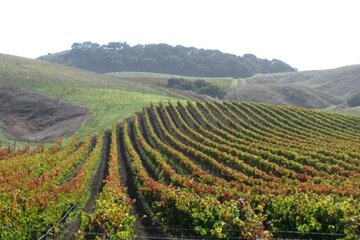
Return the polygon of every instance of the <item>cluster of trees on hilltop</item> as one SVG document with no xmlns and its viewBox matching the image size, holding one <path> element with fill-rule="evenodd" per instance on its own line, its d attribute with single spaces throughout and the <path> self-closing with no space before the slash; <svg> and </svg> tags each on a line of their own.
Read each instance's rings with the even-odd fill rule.
<svg viewBox="0 0 360 240">
<path fill-rule="evenodd" d="M 124 71 L 132 71 L 153 72 L 192 76 L 207 77 L 218 77 L 222 76 L 233 77 L 247 77 L 259 73 L 291 72 L 296 70 L 289 65 L 279 60 L 275 60 L 260 59 L 251 54 L 247 54 L 242 57 L 231 54 L 223 53 L 217 50 L 211 50 L 199 49 L 192 47 L 176 46 L 172 46 L 165 44 L 157 44 L 139 45 L 131 46 L 125 42 L 111 42 L 105 45 L 89 42 L 74 43 L 71 50 L 63 54 L 57 54 L 41 57 L 41 59 L 63 64 L 65 64 L 101 73 Z"/>
<path fill-rule="evenodd" d="M 183 90 L 187 90 L 195 92 L 199 94 L 203 94 L 216 98 L 223 99 L 226 94 L 226 91 L 201 79 L 193 81 L 182 79 L 184 78 L 170 78 L 168 81 L 167 87 L 179 89 Z"/>
</svg>

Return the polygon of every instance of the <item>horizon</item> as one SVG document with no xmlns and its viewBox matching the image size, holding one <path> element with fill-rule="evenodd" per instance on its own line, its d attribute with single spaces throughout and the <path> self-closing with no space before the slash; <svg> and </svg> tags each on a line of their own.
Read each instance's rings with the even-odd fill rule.
<svg viewBox="0 0 360 240">
<path fill-rule="evenodd" d="M 356 31 L 360 16 L 356 13 L 360 3 L 354 0 L 342 1 L 297 1 L 275 0 L 270 2 L 263 0 L 257 0 L 249 2 L 229 0 L 221 3 L 214 1 L 173 1 L 157 0 L 149 2 L 140 0 L 119 2 L 111 0 L 101 2 L 96 0 L 72 2 L 68 0 L 54 3 L 43 0 L 37 0 L 29 2 L 21 0 L 6 0 L 1 3 L 4 12 L 0 17 L 1 22 L 5 23 L 3 27 L 0 48 L 1 53 L 30 58 L 35 58 L 52 53 L 69 50 L 74 42 L 92 41 L 102 45 L 111 42 L 126 42 L 130 45 L 166 43 L 173 46 L 178 45 L 215 50 L 240 56 L 251 53 L 262 59 L 278 59 L 300 70 L 315 70 L 336 68 L 360 63 L 358 57 L 360 37 Z"/>
</svg>

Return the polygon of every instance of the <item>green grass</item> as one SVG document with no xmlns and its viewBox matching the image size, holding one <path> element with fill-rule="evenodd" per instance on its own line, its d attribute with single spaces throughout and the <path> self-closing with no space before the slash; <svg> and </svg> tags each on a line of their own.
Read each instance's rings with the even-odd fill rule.
<svg viewBox="0 0 360 240">
<path fill-rule="evenodd" d="M 127 118 L 137 111 L 141 111 L 143 107 L 148 106 L 151 102 L 155 102 L 173 100 L 178 100 L 177 98 L 169 97 L 169 93 L 158 88 L 147 86 L 130 81 L 94 73 L 78 69 L 50 63 L 41 61 L 0 54 L 0 85 L 9 85 L 18 87 L 42 94 L 59 98 L 67 101 L 73 103 L 88 107 L 91 111 L 91 116 L 87 121 L 83 123 L 77 133 L 82 136 L 89 132 L 93 133 L 97 132 L 99 128 L 111 128 L 111 121 Z M 6 140 L 5 135 L 0 135 L 0 139 Z"/>
<path fill-rule="evenodd" d="M 114 88 L 105 88 L 84 87 L 72 89 L 65 95 L 57 89 L 44 89 L 42 93 L 60 97 L 71 102 L 78 103 L 91 109 L 92 115 L 90 119 L 82 125 L 78 133 L 82 135 L 88 132 L 95 132 L 100 128 L 108 128 L 111 126 L 111 122 L 117 119 L 123 119 L 131 116 L 134 112 L 139 111 L 144 107 L 149 105 L 152 102 L 158 102 L 166 100 L 177 100 L 167 96 L 132 91 Z"/>
</svg>

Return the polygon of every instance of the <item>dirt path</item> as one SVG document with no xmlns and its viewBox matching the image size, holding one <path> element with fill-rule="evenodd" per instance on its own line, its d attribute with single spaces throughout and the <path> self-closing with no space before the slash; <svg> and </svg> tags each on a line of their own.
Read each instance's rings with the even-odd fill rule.
<svg viewBox="0 0 360 240">
<path fill-rule="evenodd" d="M 102 154 L 100 163 L 97 171 L 93 179 L 91 186 L 91 195 L 88 201 L 83 210 L 87 213 L 91 213 L 100 194 L 104 185 L 103 181 L 106 176 L 108 172 L 108 161 L 110 149 L 110 140 L 111 132 L 107 131 L 105 134 L 104 146 L 102 150 Z M 60 235 L 55 239 L 77 239 L 76 234 L 80 228 L 80 220 L 79 216 L 71 222 L 66 224 L 62 231 L 61 229 Z"/>
<path fill-rule="evenodd" d="M 160 239 L 165 237 L 161 231 L 159 230 L 159 226 L 152 222 L 150 218 L 146 217 L 146 213 L 143 205 L 138 194 L 135 186 L 135 182 L 130 169 L 129 163 L 126 157 L 125 151 L 125 147 L 123 141 L 123 133 L 121 129 L 119 129 L 119 135 L 118 139 L 119 143 L 119 161 L 120 167 L 119 171 L 123 184 L 127 187 L 129 196 L 132 199 L 137 199 L 132 209 L 131 213 L 136 217 L 136 221 L 134 229 L 134 234 L 133 239 Z"/>
</svg>

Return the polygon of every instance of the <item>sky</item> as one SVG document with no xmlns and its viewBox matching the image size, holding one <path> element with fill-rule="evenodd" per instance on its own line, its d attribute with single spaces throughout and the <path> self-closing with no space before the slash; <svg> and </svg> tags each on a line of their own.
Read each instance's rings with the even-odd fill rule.
<svg viewBox="0 0 360 240">
<path fill-rule="evenodd" d="M 157 43 L 163 43 L 208 49 L 217 49 L 224 52 L 239 55 L 251 53 L 261 58 L 279 59 L 300 70 L 327 69 L 360 63 L 360 1 L 355 0 L 166 0 L 26 0 L 0 0 L 0 53 L 8 54 L 32 58 L 69 49 L 74 42 L 90 41 L 105 45 L 109 42 L 126 42 L 131 45 Z"/>
</svg>

